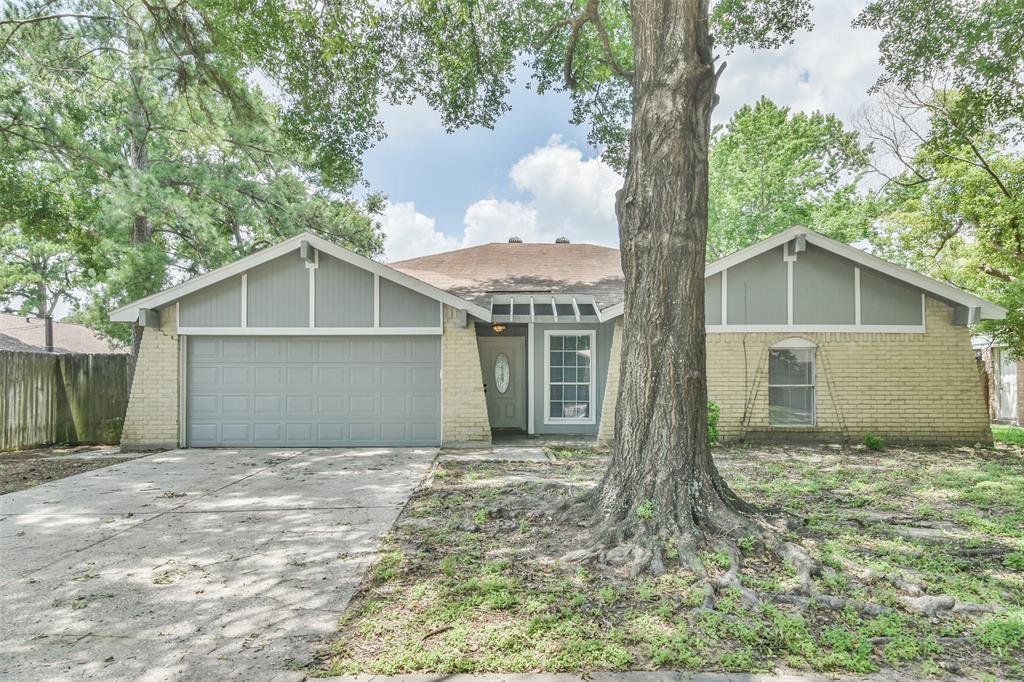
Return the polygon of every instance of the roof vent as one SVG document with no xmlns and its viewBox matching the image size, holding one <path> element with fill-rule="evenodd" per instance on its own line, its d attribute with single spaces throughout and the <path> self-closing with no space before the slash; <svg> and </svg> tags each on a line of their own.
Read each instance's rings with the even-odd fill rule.
<svg viewBox="0 0 1024 682">
<path fill-rule="evenodd" d="M 520 237 L 516 236 L 513 236 L 508 239 L 508 243 L 511 244 L 518 244 L 523 243 L 523 241 Z"/>
<path fill-rule="evenodd" d="M 555 240 L 556 245 L 557 244 L 570 244 L 570 240 L 566 237 L 563 236 L 559 237 Z"/>
</svg>

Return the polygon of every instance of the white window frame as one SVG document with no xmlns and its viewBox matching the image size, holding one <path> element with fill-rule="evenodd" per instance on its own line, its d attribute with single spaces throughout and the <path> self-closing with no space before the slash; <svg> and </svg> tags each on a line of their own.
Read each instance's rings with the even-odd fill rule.
<svg viewBox="0 0 1024 682">
<path fill-rule="evenodd" d="M 768 405 L 768 418 L 770 426 L 774 429 L 802 429 L 817 427 L 817 345 L 810 341 L 799 337 L 792 337 L 771 345 L 768 350 L 769 355 L 768 362 L 768 393 L 767 397 Z M 771 421 L 771 388 L 796 388 L 798 387 L 811 388 L 812 392 L 811 413 L 811 422 L 806 424 L 777 424 Z M 771 360 L 770 356 L 773 351 L 781 351 L 784 350 L 811 350 L 811 384 L 789 384 L 777 385 L 771 383 Z"/>
<path fill-rule="evenodd" d="M 544 335 L 544 424 L 549 425 L 563 424 L 590 425 L 596 424 L 596 373 L 597 358 L 596 331 L 583 329 L 569 329 L 565 330 L 545 330 Z M 552 336 L 572 336 L 577 337 L 588 336 L 590 341 L 591 360 L 590 364 L 589 407 L 587 418 L 567 417 L 550 417 L 550 390 L 551 386 L 550 375 L 550 357 L 551 345 L 550 340 Z"/>
</svg>

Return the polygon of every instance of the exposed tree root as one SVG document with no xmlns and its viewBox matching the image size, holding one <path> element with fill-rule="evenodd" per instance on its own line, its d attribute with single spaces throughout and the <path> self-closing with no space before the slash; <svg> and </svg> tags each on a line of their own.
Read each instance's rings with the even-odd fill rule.
<svg viewBox="0 0 1024 682">
<path fill-rule="evenodd" d="M 666 536 L 663 522 L 658 531 L 643 519 L 620 519 L 616 524 L 607 520 L 594 525 L 594 490 L 549 509 L 548 516 L 564 524 L 588 528 L 589 544 L 562 556 L 563 561 L 590 564 L 634 579 L 645 572 L 657 577 L 667 571 L 666 561 L 675 561 L 691 571 L 704 591 L 702 608 L 712 610 L 726 592 L 736 595 L 747 608 L 757 608 L 766 603 L 786 604 L 806 608 L 813 606 L 839 611 L 851 609 L 866 616 L 872 617 L 893 611 L 888 607 L 854 598 L 827 594 L 816 587 L 815 578 L 836 574 L 834 569 L 824 567 L 801 545 L 784 537 L 803 525 L 799 519 L 784 515 L 770 517 L 730 509 L 722 524 L 677 523 L 672 536 Z M 991 613 L 1005 610 L 998 606 L 961 602 L 948 595 L 927 594 L 927 588 L 901 573 L 887 574 L 860 567 L 846 560 L 842 571 L 864 585 L 886 582 L 899 591 L 904 609 L 932 618 L 953 613 Z M 747 557 L 788 564 L 795 573 L 796 586 L 784 593 L 763 593 L 743 584 L 740 575 Z M 729 557 L 729 568 L 709 574 L 701 550 Z"/>
</svg>

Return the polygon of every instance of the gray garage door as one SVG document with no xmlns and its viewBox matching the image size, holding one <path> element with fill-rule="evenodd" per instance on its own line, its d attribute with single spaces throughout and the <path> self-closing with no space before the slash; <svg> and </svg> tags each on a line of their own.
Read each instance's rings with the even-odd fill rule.
<svg viewBox="0 0 1024 682">
<path fill-rule="evenodd" d="M 304 446 L 437 445 L 440 441 L 441 385 L 440 378 L 440 336 L 386 337 L 191 337 L 187 341 L 187 441 L 190 446 Z"/>
</svg>

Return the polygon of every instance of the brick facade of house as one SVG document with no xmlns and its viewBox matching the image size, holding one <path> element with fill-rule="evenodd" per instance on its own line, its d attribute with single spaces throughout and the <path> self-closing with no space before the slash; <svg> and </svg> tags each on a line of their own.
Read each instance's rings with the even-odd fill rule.
<svg viewBox="0 0 1024 682">
<path fill-rule="evenodd" d="M 751 440 L 849 440 L 858 443 L 866 433 L 881 435 L 891 442 L 936 443 L 991 443 L 984 374 L 972 350 L 969 328 L 953 324 L 953 309 L 947 304 L 927 298 L 925 334 L 848 333 L 714 333 L 708 335 L 708 381 L 710 398 L 721 406 L 719 428 L 722 441 Z M 768 349 L 777 342 L 796 336 L 816 343 L 816 426 L 808 427 L 773 428 L 769 422 L 768 397 Z M 605 410 L 600 435 L 606 440 L 613 429 L 614 410 Z M 609 375 L 606 397 L 617 392 L 618 372 Z"/>
</svg>

